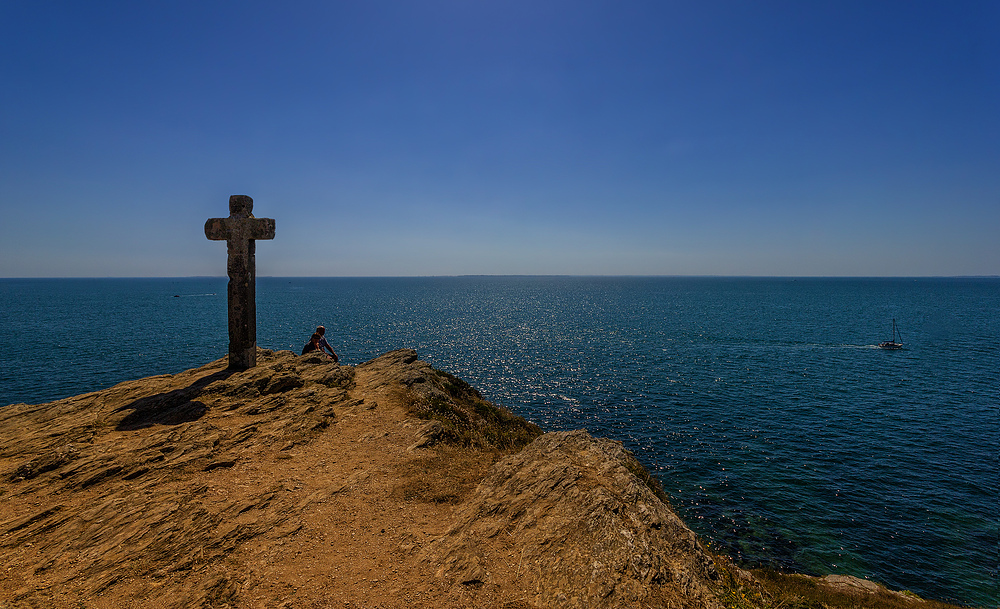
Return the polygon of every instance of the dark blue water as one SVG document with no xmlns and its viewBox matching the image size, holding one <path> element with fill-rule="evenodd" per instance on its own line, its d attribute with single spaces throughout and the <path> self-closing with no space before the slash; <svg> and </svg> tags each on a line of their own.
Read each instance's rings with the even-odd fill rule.
<svg viewBox="0 0 1000 609">
<path fill-rule="evenodd" d="M 679 512 L 714 548 L 746 561 L 816 574 L 843 573 L 866 577 L 931 598 L 983 606 L 997 606 L 1000 397 L 1000 279 L 801 279 L 472 277 L 392 279 L 258 279 L 258 342 L 263 347 L 299 349 L 320 322 L 345 362 L 356 364 L 398 347 L 416 347 L 422 358 L 469 381 L 491 399 L 551 430 L 582 428 L 623 441 L 660 478 Z M 225 278 L 126 280 L 0 280 L 0 403 L 45 401 L 105 387 L 122 380 L 187 369 L 227 354 Z M 876 342 L 890 338 L 892 318 L 898 319 L 905 349 L 894 353 L 873 348 Z"/>
</svg>

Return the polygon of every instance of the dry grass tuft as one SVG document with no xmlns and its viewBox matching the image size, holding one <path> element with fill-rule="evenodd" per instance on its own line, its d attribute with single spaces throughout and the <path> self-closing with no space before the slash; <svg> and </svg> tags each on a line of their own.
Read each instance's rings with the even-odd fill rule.
<svg viewBox="0 0 1000 609">
<path fill-rule="evenodd" d="M 501 455 L 497 452 L 487 452 L 444 445 L 434 447 L 432 454 L 413 461 L 400 473 L 401 483 L 397 485 L 393 492 L 393 498 L 399 500 L 424 502 L 455 505 L 462 502 L 485 476 L 490 467 Z"/>
</svg>

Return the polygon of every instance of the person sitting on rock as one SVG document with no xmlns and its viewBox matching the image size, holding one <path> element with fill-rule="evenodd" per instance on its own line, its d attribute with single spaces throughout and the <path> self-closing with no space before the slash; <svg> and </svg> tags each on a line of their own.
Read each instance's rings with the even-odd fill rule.
<svg viewBox="0 0 1000 609">
<path fill-rule="evenodd" d="M 339 358 L 325 337 L 325 327 L 321 325 L 317 327 L 316 332 L 320 337 L 320 340 L 318 346 L 321 351 L 327 350 L 330 356 L 335 362 L 339 362 Z"/>
<path fill-rule="evenodd" d="M 321 335 L 315 332 L 311 337 L 309 341 L 304 346 L 301 352 L 301 356 L 314 351 L 318 351 L 323 354 L 326 355 L 320 348 Z"/>
</svg>

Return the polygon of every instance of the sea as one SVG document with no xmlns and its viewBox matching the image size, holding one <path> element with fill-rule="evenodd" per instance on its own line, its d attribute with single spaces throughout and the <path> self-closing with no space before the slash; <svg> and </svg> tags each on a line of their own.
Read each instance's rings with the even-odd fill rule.
<svg viewBox="0 0 1000 609">
<path fill-rule="evenodd" d="M 320 323 L 345 364 L 358 364 L 400 347 L 415 348 L 422 359 L 471 383 L 487 398 L 551 431 L 578 429 L 622 441 L 661 482 L 675 509 L 712 549 L 745 564 L 819 575 L 851 574 L 929 598 L 978 607 L 998 607 L 998 512 L 1000 472 L 1000 278 L 918 278 L 866 279 L 670 277 L 485 277 L 401 278 L 257 278 L 258 345 L 298 352 Z M 108 387 L 123 380 L 188 370 L 228 354 L 226 278 L 163 278 L 159 279 L 0 279 L 0 403 L 40 403 Z M 904 349 L 880 350 L 876 343 L 890 339 L 895 319 Z"/>
</svg>

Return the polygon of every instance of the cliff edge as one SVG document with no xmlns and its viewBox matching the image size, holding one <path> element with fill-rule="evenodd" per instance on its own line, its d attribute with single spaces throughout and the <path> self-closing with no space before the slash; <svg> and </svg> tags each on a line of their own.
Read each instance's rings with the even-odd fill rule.
<svg viewBox="0 0 1000 609">
<path fill-rule="evenodd" d="M 636 461 L 619 443 L 578 432 L 544 434 L 535 426 L 491 404 L 464 381 L 430 367 L 411 350 L 395 351 L 356 367 L 340 366 L 320 357 L 259 350 L 258 367 L 242 372 L 227 371 L 225 358 L 182 373 L 125 382 L 105 390 L 41 405 L 14 404 L 0 411 L 0 607 L 243 607 L 492 607 L 509 609 L 533 607 L 719 607 L 720 574 L 693 534 L 659 497 Z"/>
</svg>

